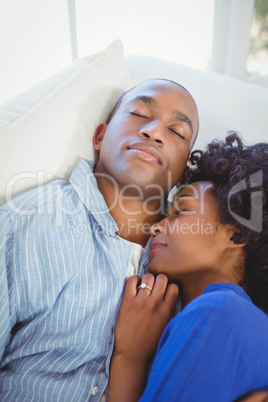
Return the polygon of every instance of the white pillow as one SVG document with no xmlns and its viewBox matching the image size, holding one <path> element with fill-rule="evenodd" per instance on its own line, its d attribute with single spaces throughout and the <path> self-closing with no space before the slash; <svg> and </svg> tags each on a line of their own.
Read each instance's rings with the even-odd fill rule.
<svg viewBox="0 0 268 402">
<path fill-rule="evenodd" d="M 159 59 L 135 55 L 126 57 L 126 59 L 133 86 L 141 81 L 157 77 L 167 78 L 176 81 L 186 87 L 190 92 L 196 101 L 199 112 L 200 120 L 200 128 L 197 140 L 194 146 L 195 149 L 204 149 L 207 144 L 215 138 L 225 139 L 228 130 L 235 130 L 239 132 L 247 144 L 259 142 L 267 142 L 267 137 L 268 115 L 267 111 L 268 103 L 268 92 L 267 88 L 255 85 L 223 75 L 210 72 L 196 70 L 185 66 Z"/>
<path fill-rule="evenodd" d="M 80 159 L 94 160 L 94 153 L 92 143 L 92 139 L 95 129 L 100 122 L 105 122 L 111 109 L 121 94 L 128 89 L 130 84 L 121 42 L 117 39 L 106 50 L 94 57 L 90 57 L 78 60 L 66 69 L 19 96 L 6 103 L 0 107 L 0 205 L 16 195 L 26 190 L 46 183 L 57 178 L 63 178 L 68 179 L 74 167 L 78 164 Z"/>
</svg>

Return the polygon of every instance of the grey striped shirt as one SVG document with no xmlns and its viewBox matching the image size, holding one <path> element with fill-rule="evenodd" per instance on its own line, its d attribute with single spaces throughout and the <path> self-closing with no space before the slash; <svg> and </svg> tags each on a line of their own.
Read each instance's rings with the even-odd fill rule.
<svg viewBox="0 0 268 402">
<path fill-rule="evenodd" d="M 103 198 L 97 187 L 96 180 L 92 172 L 93 165 L 83 160 L 74 171 L 69 181 L 56 181 L 44 187 L 22 194 L 0 208 L 0 401 L 98 401 L 108 383 L 109 363 L 113 345 L 113 330 L 121 300 L 131 251 L 129 246 L 119 240 L 116 234 L 118 228 L 110 214 Z M 149 261 L 149 244 L 147 244 L 140 260 L 139 275 L 143 276 Z"/>
</svg>

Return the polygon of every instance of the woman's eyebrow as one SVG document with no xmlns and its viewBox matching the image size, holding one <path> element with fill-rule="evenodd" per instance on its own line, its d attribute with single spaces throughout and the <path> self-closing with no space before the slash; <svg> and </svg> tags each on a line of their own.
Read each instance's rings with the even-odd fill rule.
<svg viewBox="0 0 268 402">
<path fill-rule="evenodd" d="M 181 195 L 177 195 L 176 197 L 176 201 L 184 197 L 186 197 L 191 198 L 195 200 L 200 201 L 199 199 L 190 194 L 183 194 Z"/>
</svg>

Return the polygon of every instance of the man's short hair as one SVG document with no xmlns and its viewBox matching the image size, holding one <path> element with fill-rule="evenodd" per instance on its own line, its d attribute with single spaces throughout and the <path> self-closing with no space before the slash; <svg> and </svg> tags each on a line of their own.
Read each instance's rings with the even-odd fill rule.
<svg viewBox="0 0 268 402">
<path fill-rule="evenodd" d="M 112 110 L 107 119 L 106 124 L 109 124 L 111 120 L 116 113 L 120 106 L 125 96 L 135 88 L 144 83 L 143 81 L 142 83 L 140 83 L 131 88 L 122 94 L 116 103 Z M 185 87 L 178 83 L 174 81 L 169 79 L 159 78 L 154 78 L 156 79 L 151 79 L 145 82 L 154 81 L 163 81 L 168 82 L 174 85 L 176 85 L 183 89 L 192 96 L 188 90 Z"/>
</svg>

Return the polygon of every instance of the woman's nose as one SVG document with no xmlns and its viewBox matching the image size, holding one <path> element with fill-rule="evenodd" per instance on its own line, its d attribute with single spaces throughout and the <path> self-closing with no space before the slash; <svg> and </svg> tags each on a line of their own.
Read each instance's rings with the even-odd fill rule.
<svg viewBox="0 0 268 402">
<path fill-rule="evenodd" d="M 156 235 L 164 232 L 164 225 L 161 223 L 165 220 L 163 220 L 151 226 L 150 231 L 151 236 L 156 236 Z"/>
</svg>

